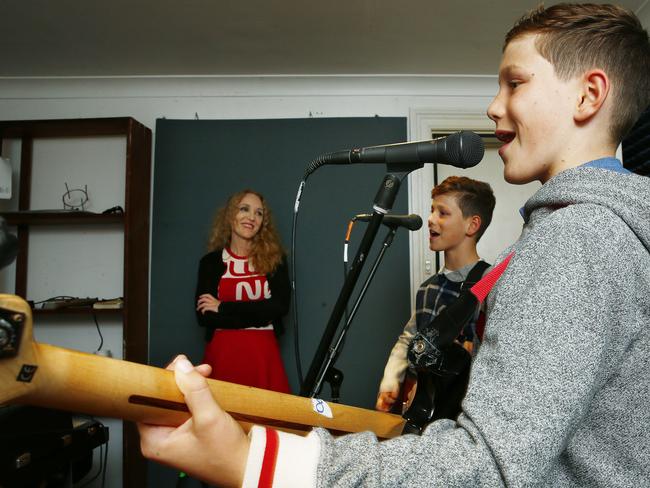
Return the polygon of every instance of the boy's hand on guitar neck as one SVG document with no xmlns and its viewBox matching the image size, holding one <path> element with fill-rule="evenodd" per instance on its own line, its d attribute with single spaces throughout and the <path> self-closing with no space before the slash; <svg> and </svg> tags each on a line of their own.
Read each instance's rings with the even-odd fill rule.
<svg viewBox="0 0 650 488">
<path fill-rule="evenodd" d="M 396 401 L 399 395 L 399 389 L 391 391 L 383 391 L 379 393 L 377 399 L 375 408 L 379 411 L 385 412 L 389 412 Z"/>
<path fill-rule="evenodd" d="M 205 378 L 210 374 L 211 368 L 207 365 L 194 366 L 181 354 L 166 368 L 175 371 L 176 384 L 184 396 L 192 417 L 177 428 L 138 423 L 142 452 L 146 458 L 183 470 L 191 476 L 219 486 L 241 486 L 249 448 L 249 439 L 238 423 L 217 404 L 212 395 Z"/>
</svg>

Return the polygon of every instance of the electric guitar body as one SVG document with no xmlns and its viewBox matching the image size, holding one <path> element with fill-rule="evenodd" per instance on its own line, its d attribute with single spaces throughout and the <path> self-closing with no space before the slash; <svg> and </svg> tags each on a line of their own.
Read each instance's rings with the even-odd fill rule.
<svg viewBox="0 0 650 488">
<path fill-rule="evenodd" d="M 190 416 L 182 396 L 175 383 L 173 372 L 159 368 L 33 342 L 31 309 L 25 301 L 17 296 L 0 294 L 0 404 L 25 404 L 99 416 L 163 425 L 178 426 Z M 326 428 L 336 435 L 362 431 L 372 431 L 381 439 L 390 438 L 401 434 L 403 421 L 400 416 L 255 388 L 209 379 L 208 384 L 217 402 L 248 431 L 251 424 L 263 425 L 298 434 L 306 434 L 315 426 Z"/>
<path fill-rule="evenodd" d="M 445 351 L 447 364 L 449 369 L 445 375 L 438 374 L 422 369 L 417 372 L 416 390 L 410 405 L 403 415 L 406 421 L 403 434 L 412 433 L 420 435 L 428 423 L 443 418 L 455 420 L 461 411 L 461 404 L 467 390 L 471 365 L 471 356 L 460 344 L 454 343 Z"/>
</svg>

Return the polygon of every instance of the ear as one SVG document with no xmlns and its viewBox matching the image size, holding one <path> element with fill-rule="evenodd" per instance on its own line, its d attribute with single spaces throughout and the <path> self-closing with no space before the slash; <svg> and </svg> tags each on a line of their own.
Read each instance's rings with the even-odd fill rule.
<svg viewBox="0 0 650 488">
<path fill-rule="evenodd" d="M 474 215 L 468 218 L 468 226 L 466 232 L 466 236 L 472 237 L 476 235 L 479 230 L 481 226 L 482 221 L 480 215 Z"/>
<path fill-rule="evenodd" d="M 585 122 L 599 112 L 608 96 L 610 89 L 610 84 L 608 76 L 603 70 L 597 69 L 593 69 L 584 73 L 579 84 L 580 92 L 574 115 L 575 122 Z"/>
</svg>

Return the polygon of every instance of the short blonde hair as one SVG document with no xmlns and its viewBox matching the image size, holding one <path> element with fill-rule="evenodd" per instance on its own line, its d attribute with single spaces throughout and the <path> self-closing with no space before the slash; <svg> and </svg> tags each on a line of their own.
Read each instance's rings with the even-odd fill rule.
<svg viewBox="0 0 650 488">
<path fill-rule="evenodd" d="M 650 46 L 648 34 L 634 13 L 622 7 L 606 4 L 589 4 L 558 4 L 546 8 L 542 5 L 523 16 L 506 35 L 504 49 L 513 40 L 527 34 L 539 34 L 536 44 L 537 51 L 554 66 L 556 75 L 563 80 L 568 80 L 585 72 L 590 69 L 597 68 L 604 70 L 612 81 L 613 104 L 610 125 L 610 135 L 615 143 L 619 143 L 633 126 L 641 114 L 650 103 Z"/>
</svg>

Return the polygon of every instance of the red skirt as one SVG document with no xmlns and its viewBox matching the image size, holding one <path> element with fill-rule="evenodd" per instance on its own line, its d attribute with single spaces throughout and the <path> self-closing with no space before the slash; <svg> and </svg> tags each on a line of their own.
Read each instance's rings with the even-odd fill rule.
<svg viewBox="0 0 650 488">
<path fill-rule="evenodd" d="M 289 385 L 277 342 L 273 330 L 236 329 L 234 330 L 216 330 L 211 340 L 206 347 L 203 362 L 212 365 L 211 378 L 264 389 L 286 393 L 290 393 Z"/>
</svg>

